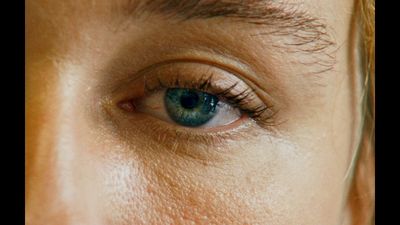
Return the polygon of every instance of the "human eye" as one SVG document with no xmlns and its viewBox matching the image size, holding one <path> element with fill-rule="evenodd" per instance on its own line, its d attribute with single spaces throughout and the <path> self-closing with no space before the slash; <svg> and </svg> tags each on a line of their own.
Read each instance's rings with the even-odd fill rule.
<svg viewBox="0 0 400 225">
<path fill-rule="evenodd" d="M 134 113 L 142 113 L 164 121 L 176 126 L 181 126 L 196 129 L 214 128 L 215 129 L 229 129 L 250 121 L 261 123 L 267 123 L 271 121 L 272 117 L 272 107 L 260 99 L 257 95 L 254 89 L 241 79 L 229 72 L 217 67 L 193 62 L 182 62 L 180 63 L 169 63 L 148 69 L 141 75 L 140 79 L 136 80 L 139 84 L 127 87 L 143 89 L 142 93 L 125 98 L 120 104 L 121 108 Z"/>
<path fill-rule="evenodd" d="M 186 88 L 175 87 L 171 88 L 164 88 L 149 96 L 132 103 L 139 112 L 143 112 L 170 123 L 182 126 L 196 128 L 210 128 L 228 125 L 242 119 L 243 115 L 239 109 L 226 102 L 222 97 L 215 94 L 209 93 L 192 88 Z"/>
<path fill-rule="evenodd" d="M 124 88 L 136 94 L 124 98 L 119 103 L 120 108 L 130 113 L 137 115 L 144 115 L 165 122 L 170 126 L 175 126 L 176 129 L 183 128 L 194 130 L 197 132 L 209 132 L 228 131 L 247 124 L 253 123 L 262 126 L 267 126 L 272 124 L 274 114 L 271 105 L 260 99 L 254 89 L 244 81 L 237 76 L 230 72 L 218 67 L 194 62 L 176 62 L 154 66 L 150 69 L 146 69 L 133 83 Z"/>
</svg>

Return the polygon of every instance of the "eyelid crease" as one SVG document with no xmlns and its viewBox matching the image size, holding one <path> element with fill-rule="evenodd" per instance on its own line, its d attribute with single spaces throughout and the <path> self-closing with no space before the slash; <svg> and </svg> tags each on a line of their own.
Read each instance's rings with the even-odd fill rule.
<svg viewBox="0 0 400 225">
<path fill-rule="evenodd" d="M 162 57 L 162 59 L 152 61 L 147 64 L 142 66 L 140 70 L 128 71 L 131 69 L 127 69 L 126 74 L 130 75 L 123 80 L 121 80 L 121 84 L 113 89 L 112 92 L 116 92 L 128 83 L 130 83 L 137 79 L 141 79 L 142 76 L 155 68 L 170 64 L 179 63 L 197 63 L 224 70 L 238 77 L 255 90 L 255 91 L 263 101 L 268 102 L 273 99 L 272 94 L 278 91 L 284 91 L 279 89 L 280 85 L 276 84 L 279 82 L 279 78 L 276 73 L 272 68 L 276 66 L 266 67 L 261 69 L 253 63 L 244 59 L 229 51 L 217 48 L 212 48 L 200 45 L 195 48 L 187 47 L 180 47 L 174 46 L 173 51 Z M 274 61 L 269 61 L 265 63 L 274 65 Z M 267 83 L 271 85 L 261 85 Z"/>
<path fill-rule="evenodd" d="M 213 57 L 212 56 L 213 60 L 207 60 L 206 57 L 201 57 L 197 58 L 190 54 L 190 59 L 184 57 L 162 61 L 162 62 L 155 63 L 135 73 L 134 79 L 141 79 L 143 74 L 147 74 L 154 69 L 159 67 L 163 67 L 167 65 L 178 63 L 193 64 L 199 64 L 217 68 L 217 69 L 225 71 L 239 78 L 243 81 L 257 93 L 262 92 L 262 95 L 267 97 L 258 96 L 264 101 L 267 102 L 273 100 L 271 95 L 267 93 L 267 88 L 260 85 L 261 81 L 265 81 L 261 76 L 257 74 L 249 67 L 247 63 L 243 62 L 235 57 L 231 59 L 226 62 L 225 60 Z M 231 60 L 235 61 L 235 65 L 228 62 Z M 249 76 L 239 76 L 242 74 L 246 74 Z M 222 58 L 226 58 L 225 54 Z M 229 64 L 227 66 L 223 64 Z M 269 73 L 268 71 L 265 73 Z"/>
</svg>

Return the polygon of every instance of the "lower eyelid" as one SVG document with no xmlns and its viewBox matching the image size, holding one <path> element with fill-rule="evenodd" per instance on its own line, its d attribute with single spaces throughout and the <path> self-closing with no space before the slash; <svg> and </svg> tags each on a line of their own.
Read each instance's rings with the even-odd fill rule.
<svg viewBox="0 0 400 225">
<path fill-rule="evenodd" d="M 260 127 L 245 114 L 242 114 L 240 118 L 232 123 L 218 127 L 211 127 L 199 129 L 190 127 L 178 126 L 176 124 L 168 122 L 164 120 L 155 119 L 151 116 L 144 113 L 139 113 L 134 116 L 124 113 L 122 117 L 127 121 L 120 124 L 123 126 L 127 126 L 127 124 L 137 124 L 133 127 L 129 126 L 128 129 L 140 130 L 142 132 L 149 133 L 152 138 L 156 138 L 157 134 L 163 136 L 163 140 L 167 141 L 167 139 L 175 140 L 178 138 L 194 144 L 203 144 L 206 142 L 210 142 L 213 144 L 224 144 L 225 141 L 230 140 L 234 140 L 249 135 L 253 137 L 257 134 L 261 134 L 262 127 Z"/>
<path fill-rule="evenodd" d="M 253 120 L 249 118 L 244 113 L 241 118 L 233 123 L 225 126 L 222 130 L 213 128 L 197 129 L 184 127 L 180 127 L 162 120 L 155 119 L 150 116 L 143 113 L 132 113 L 113 107 L 111 103 L 106 109 L 112 123 L 107 123 L 111 130 L 115 130 L 114 134 L 124 142 L 128 144 L 132 142 L 132 146 L 137 145 L 139 141 L 147 146 L 146 150 L 156 151 L 161 154 L 168 154 L 174 157 L 181 157 L 188 160 L 194 160 L 198 162 L 206 161 L 207 162 L 226 162 L 230 160 L 232 156 L 239 154 L 246 154 L 247 149 L 245 145 L 254 142 L 259 142 L 261 138 L 267 140 L 270 136 L 274 134 L 262 128 Z M 239 147 L 238 143 L 243 143 L 243 147 Z M 139 148 L 137 151 L 144 150 Z"/>
<path fill-rule="evenodd" d="M 154 148 L 149 148 L 157 151 L 175 155 L 191 160 L 212 162 L 216 162 L 229 160 L 230 156 L 235 155 L 239 151 L 247 150 L 242 148 L 232 148 L 232 142 L 239 142 L 244 140 L 249 141 L 255 141 L 259 139 L 260 135 L 265 135 L 265 132 L 249 120 L 247 122 L 237 121 L 238 125 L 232 123 L 232 128 L 228 128 L 223 131 L 215 131 L 211 128 L 207 130 L 198 130 L 190 128 L 181 127 L 177 129 L 176 126 L 160 120 L 151 119 L 147 116 L 143 116 L 140 122 L 136 119 L 130 122 L 131 117 L 126 121 L 121 122 L 127 124 L 137 123 L 139 125 L 133 128 L 132 126 L 126 128 L 125 136 L 129 137 L 140 134 L 141 141 L 145 141 L 147 146 L 154 146 Z"/>
</svg>

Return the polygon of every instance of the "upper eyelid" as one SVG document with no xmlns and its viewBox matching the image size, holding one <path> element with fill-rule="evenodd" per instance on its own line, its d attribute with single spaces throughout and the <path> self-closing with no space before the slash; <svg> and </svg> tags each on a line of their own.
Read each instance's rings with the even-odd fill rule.
<svg viewBox="0 0 400 225">
<path fill-rule="evenodd" d="M 230 77 L 234 77 L 238 81 L 243 82 L 246 88 L 238 89 L 241 93 L 246 89 L 250 89 L 255 96 L 263 102 L 269 108 L 276 107 L 275 101 L 272 97 L 268 92 L 264 91 L 265 87 L 260 89 L 261 82 L 258 81 L 254 82 L 250 79 L 246 79 L 244 74 L 248 75 L 248 73 L 242 72 L 239 76 L 238 73 L 230 72 L 235 70 L 227 66 L 222 66 L 219 64 L 211 62 L 213 61 L 193 59 L 189 60 L 185 59 L 174 59 L 172 60 L 168 60 L 153 64 L 144 68 L 140 70 L 136 73 L 128 80 L 122 84 L 122 87 L 120 86 L 114 89 L 113 94 L 115 96 L 113 102 L 117 102 L 126 101 L 133 98 L 125 93 L 119 94 L 122 90 L 130 89 L 131 90 L 136 90 L 139 88 L 143 88 L 143 95 L 146 90 L 146 83 L 149 76 L 154 76 L 155 71 L 161 71 L 162 74 L 169 73 L 166 71 L 175 68 L 182 68 L 182 65 L 202 66 L 208 67 L 208 70 L 214 69 L 218 70 L 222 73 L 229 74 Z M 227 86 L 222 90 L 226 90 Z M 209 70 L 204 72 L 210 72 Z M 130 86 L 134 84 L 134 87 Z M 195 68 L 198 70 L 198 67 Z M 211 94 L 215 94 L 215 92 Z"/>
<path fill-rule="evenodd" d="M 263 79 L 266 75 L 262 76 L 253 71 L 251 67 L 245 62 L 233 56 L 228 55 L 221 53 L 214 52 L 215 50 L 214 48 L 213 52 L 217 54 L 212 54 L 214 57 L 210 57 L 208 53 L 204 52 L 205 56 L 202 56 L 201 51 L 197 55 L 197 57 L 191 55 L 190 58 L 183 56 L 165 60 L 158 62 L 152 64 L 136 72 L 130 79 L 131 81 L 139 78 L 153 69 L 167 65 L 172 65 L 176 63 L 196 63 L 218 68 L 230 73 L 237 77 L 244 82 L 255 91 L 258 92 L 262 91 L 264 95 L 268 95 L 268 98 L 273 98 L 266 91 L 266 85 L 261 85 L 267 81 Z M 269 74 L 269 71 L 265 71 L 265 73 Z M 271 84 L 273 82 L 267 82 Z M 211 60 L 207 58 L 212 58 Z"/>
<path fill-rule="evenodd" d="M 187 65 L 190 67 L 200 66 L 207 67 L 207 71 L 195 72 L 198 74 L 193 76 L 193 78 L 201 78 L 201 85 L 215 86 L 215 77 L 222 76 L 219 74 L 223 73 L 226 74 L 225 78 L 228 79 L 229 77 L 234 78 L 235 82 L 231 82 L 231 86 L 223 88 L 225 92 L 228 88 L 232 89 L 236 87 L 239 83 L 243 83 L 247 89 L 256 92 L 257 85 L 253 84 L 252 82 L 247 80 L 243 77 L 231 72 L 231 69 L 226 69 L 225 67 L 215 66 L 215 64 L 208 64 L 203 62 L 199 62 L 195 60 L 189 60 L 181 61 L 176 60 L 172 61 L 166 61 L 162 63 L 156 64 L 147 69 L 143 70 L 144 76 L 148 73 L 150 77 L 155 77 L 155 70 L 160 70 L 162 75 L 166 74 L 168 70 L 174 70 L 173 75 L 183 77 L 179 80 L 186 81 L 185 83 L 179 83 L 176 85 L 189 85 L 193 83 L 197 86 L 199 85 L 199 82 L 194 82 L 190 79 L 185 78 L 186 74 L 193 73 L 187 69 L 189 71 L 182 71 L 183 69 L 171 69 L 175 67 L 182 68 L 182 64 Z M 147 79 L 145 77 L 145 85 L 147 85 L 146 82 Z M 166 70 L 161 69 L 166 66 Z M 200 73 L 203 77 L 198 77 Z M 203 91 L 207 89 L 204 87 Z M 213 94 L 218 94 L 217 92 Z M 243 87 L 241 90 L 243 91 Z"/>
<path fill-rule="evenodd" d="M 116 73 L 120 78 L 119 86 L 114 86 L 111 91 L 115 91 L 121 86 L 134 80 L 139 79 L 144 74 L 156 67 L 168 64 L 179 63 L 183 62 L 204 64 L 219 68 L 235 75 L 243 80 L 259 92 L 263 92 L 264 95 L 268 95 L 269 90 L 279 90 L 280 84 L 279 71 L 276 70 L 280 63 L 275 61 L 276 56 L 274 52 L 269 52 L 273 56 L 263 60 L 263 65 L 259 64 L 257 60 L 252 57 L 260 57 L 256 55 L 246 55 L 245 57 L 238 52 L 233 50 L 228 46 L 219 45 L 217 46 L 206 43 L 200 42 L 194 46 L 191 44 L 168 45 L 168 47 L 157 50 L 155 56 L 145 54 L 144 61 L 138 61 L 133 57 L 131 47 L 126 48 L 121 52 L 121 56 L 111 61 L 107 67 L 107 73 Z M 147 46 L 146 44 L 143 48 L 151 48 L 155 47 L 151 43 Z M 146 52 L 139 52 L 140 55 Z M 261 66 L 266 64 L 270 66 Z"/>
<path fill-rule="evenodd" d="M 176 77 L 171 78 L 169 77 L 165 85 L 154 71 L 150 75 L 153 79 L 153 86 L 150 90 L 150 92 L 160 88 L 180 87 L 181 88 L 192 88 L 207 92 L 223 98 L 228 103 L 239 108 L 243 111 L 255 117 L 267 117 L 267 115 L 272 115 L 275 108 L 275 103 L 272 98 L 262 99 L 254 88 L 242 79 L 237 76 L 219 68 L 213 68 L 221 71 L 208 71 L 210 74 L 204 74 L 200 72 L 188 78 L 184 75 L 190 74 L 194 69 L 187 69 L 187 72 L 172 72 Z M 168 77 L 160 67 L 161 77 Z M 206 88 L 202 89 L 198 87 L 205 85 L 203 84 L 207 83 L 210 89 Z M 199 67 L 199 65 L 191 64 L 189 65 L 193 67 Z M 182 79 L 184 83 L 180 82 L 176 83 Z M 197 81 L 193 81 L 192 79 L 198 79 Z M 168 64 L 163 66 L 169 67 Z"/>
</svg>

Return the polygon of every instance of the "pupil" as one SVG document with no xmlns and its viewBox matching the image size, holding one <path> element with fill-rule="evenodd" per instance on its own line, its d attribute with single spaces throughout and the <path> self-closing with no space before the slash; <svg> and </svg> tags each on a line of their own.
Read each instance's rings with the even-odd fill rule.
<svg viewBox="0 0 400 225">
<path fill-rule="evenodd" d="M 184 93 L 181 95 L 180 102 L 182 106 L 183 107 L 187 109 L 192 109 L 196 107 L 198 105 L 199 101 L 199 96 L 196 92 L 190 91 L 185 93 Z"/>
<path fill-rule="evenodd" d="M 197 127 L 202 125 L 206 123 L 211 119 L 218 113 L 216 109 L 218 102 L 218 97 L 210 94 L 192 89 L 178 88 L 171 88 L 167 89 L 164 100 L 165 106 L 170 118 L 177 123 L 184 126 L 193 127 Z"/>
</svg>

